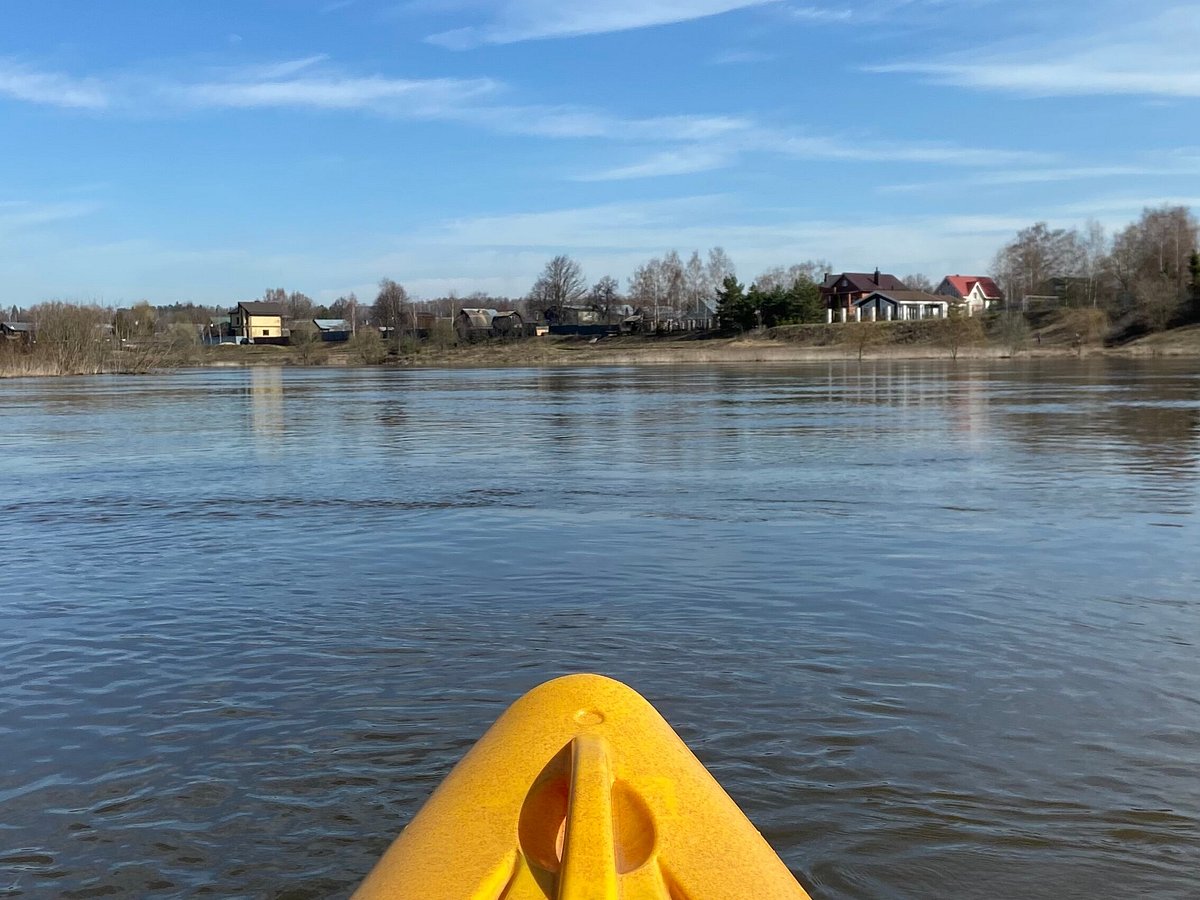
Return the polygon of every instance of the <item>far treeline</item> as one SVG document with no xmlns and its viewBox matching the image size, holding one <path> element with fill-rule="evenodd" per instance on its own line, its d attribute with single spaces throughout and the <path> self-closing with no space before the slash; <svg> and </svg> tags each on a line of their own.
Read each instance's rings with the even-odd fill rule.
<svg viewBox="0 0 1200 900">
<path fill-rule="evenodd" d="M 395 338 L 415 335 L 420 314 L 446 320 L 464 307 L 519 311 L 527 321 L 546 320 L 550 311 L 573 307 L 590 308 L 602 322 L 611 323 L 639 314 L 646 330 L 668 316 L 710 322 L 724 332 L 826 322 L 820 287 L 825 274 L 838 271 L 826 260 L 811 260 L 765 270 L 747 285 L 738 279 L 734 263 L 720 246 L 703 256 L 695 250 L 685 262 L 675 250 L 637 266 L 622 293 L 619 280 L 606 274 L 590 286 L 579 263 L 565 254 L 550 259 L 523 298 L 514 298 L 477 293 L 414 300 L 399 282 L 384 278 L 372 303 L 361 303 L 353 292 L 322 305 L 301 292 L 270 288 L 259 299 L 283 306 L 295 343 L 313 339 L 313 318 L 343 319 L 352 330 L 380 328 Z M 1052 229 L 1043 221 L 1021 230 L 995 254 L 990 273 L 1005 294 L 1002 312 L 1023 311 L 1034 306 L 1088 307 L 1103 312 L 1112 341 L 1200 321 L 1200 258 L 1197 219 L 1187 206 L 1146 207 L 1137 221 L 1111 235 L 1093 220 L 1080 229 Z M 191 303 L 153 304 L 146 300 L 116 311 L 96 304 L 49 302 L 8 311 L 7 322 L 24 323 L 37 340 L 24 351 L 93 343 L 97 329 L 115 344 L 184 346 L 198 343 L 205 329 L 234 305 L 210 306 Z M 936 283 L 922 273 L 899 275 L 908 289 L 932 291 Z M 434 329 L 439 342 L 454 341 L 452 328 Z M 0 341 L 0 351 L 10 355 L 20 341 Z M 149 353 L 145 366 L 157 358 Z"/>
</svg>

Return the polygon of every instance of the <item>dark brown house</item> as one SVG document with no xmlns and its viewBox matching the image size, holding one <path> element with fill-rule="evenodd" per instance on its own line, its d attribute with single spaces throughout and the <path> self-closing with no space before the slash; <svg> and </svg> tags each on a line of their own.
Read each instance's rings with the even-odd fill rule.
<svg viewBox="0 0 1200 900">
<path fill-rule="evenodd" d="M 32 324 L 24 322 L 0 322 L 0 338 L 24 344 L 31 344 L 34 340 L 34 329 Z"/>
<path fill-rule="evenodd" d="M 834 310 L 845 309 L 848 315 L 855 302 L 877 291 L 905 291 L 908 287 L 892 274 L 881 274 L 877 268 L 873 273 L 861 273 L 845 272 L 835 275 L 828 272 L 820 288 L 821 296 L 825 308 Z"/>
</svg>

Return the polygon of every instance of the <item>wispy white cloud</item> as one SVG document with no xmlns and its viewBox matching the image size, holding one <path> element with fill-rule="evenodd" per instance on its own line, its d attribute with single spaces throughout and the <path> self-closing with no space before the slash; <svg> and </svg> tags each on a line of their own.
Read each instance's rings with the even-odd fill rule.
<svg viewBox="0 0 1200 900">
<path fill-rule="evenodd" d="M 719 54 L 712 59 L 712 64 L 723 65 L 752 64 L 770 62 L 776 58 L 774 54 L 755 50 L 731 50 Z"/>
<path fill-rule="evenodd" d="M 571 37 L 617 32 L 676 23 L 709 17 L 741 9 L 775 3 L 779 0 L 607 0 L 603 3 L 592 0 L 503 0 L 492 23 L 461 28 L 430 35 L 426 41 L 451 49 L 461 50 L 489 44 L 507 44 L 530 40 Z"/>
<path fill-rule="evenodd" d="M 508 87 L 492 79 L 411 79 L 346 73 L 320 55 L 198 74 L 195 79 L 123 75 L 89 81 L 110 109 L 141 116 L 192 110 L 305 109 L 315 111 L 362 111 L 386 116 L 453 122 L 497 133 L 562 140 L 595 140 L 645 146 L 647 157 L 576 175 L 576 180 L 607 181 L 682 175 L 730 166 L 750 154 L 765 154 L 805 160 L 921 164 L 971 167 L 1030 166 L 1053 162 L 1047 156 L 1020 151 L 962 146 L 950 143 L 881 140 L 878 136 L 814 135 L 765 124 L 745 115 L 679 115 L 632 117 L 584 107 L 505 103 Z M 54 102 L 37 94 L 29 102 Z"/>
<path fill-rule="evenodd" d="M 985 171 L 936 181 L 909 182 L 884 185 L 877 189 L 882 193 L 913 193 L 937 191 L 958 191 L 967 186 L 1000 187 L 1029 184 L 1055 184 L 1073 181 L 1116 179 L 1144 179 L 1190 177 L 1200 177 L 1200 153 L 1194 149 L 1185 149 L 1166 153 L 1159 153 L 1128 163 L 1040 166 Z"/>
<path fill-rule="evenodd" d="M 265 79 L 226 79 L 187 84 L 166 85 L 160 88 L 159 94 L 172 103 L 187 107 L 223 109 L 241 109 L 279 107 L 304 108 L 323 110 L 372 110 L 377 112 L 421 117 L 439 117 L 496 91 L 498 84 L 488 79 L 398 79 L 379 76 L 358 77 L 330 76 Z"/>
<path fill-rule="evenodd" d="M 637 163 L 616 167 L 585 175 L 577 176 L 576 181 L 611 181 L 693 174 L 721 168 L 730 163 L 729 155 L 719 150 L 700 148 L 685 148 L 687 149 L 663 151 Z"/>
<path fill-rule="evenodd" d="M 787 12 L 790 17 L 800 21 L 823 23 L 837 23 L 848 22 L 855 17 L 854 11 L 846 7 L 834 8 L 823 7 L 808 5 L 802 6 L 791 6 L 787 8 Z"/>
<path fill-rule="evenodd" d="M 26 102 L 67 108 L 100 110 L 110 105 L 110 99 L 104 87 L 98 80 L 90 78 L 77 78 L 63 73 L 39 71 L 12 59 L 0 58 L 0 95 Z"/>
<path fill-rule="evenodd" d="M 973 147 L 946 142 L 910 141 L 881 141 L 877 139 L 854 139 L 848 136 L 778 136 L 774 138 L 768 136 L 763 139 L 764 148 L 775 148 L 779 153 L 801 159 L 870 162 L 896 162 L 969 167 L 992 166 L 1011 164 L 1044 164 L 1053 158 L 1049 155 L 1037 152 Z"/>
<path fill-rule="evenodd" d="M 93 202 L 39 202 L 24 200 L 0 200 L 0 234 L 80 218 L 91 214 L 100 209 L 100 204 Z"/>
<path fill-rule="evenodd" d="M 1200 97 L 1200 19 L 1194 4 L 1172 6 L 1154 15 L 1129 16 L 1114 27 L 1101 28 L 1090 33 L 1018 46 L 982 47 L 936 59 L 906 60 L 867 66 L 867 72 L 921 74 L 939 83 L 1032 96 L 1107 95 L 1133 95 L 1184 98 Z"/>
<path fill-rule="evenodd" d="M 1033 152 L 971 147 L 947 143 L 871 139 L 842 134 L 816 136 L 791 132 L 748 122 L 737 130 L 675 149 L 657 152 L 638 162 L 577 176 L 575 180 L 592 181 L 619 180 L 689 174 L 732 166 L 750 154 L 779 156 L 812 162 L 897 163 L 929 166 L 971 168 L 1006 166 L 1043 166 L 1052 161 L 1053 156 Z"/>
<path fill-rule="evenodd" d="M 190 109 L 305 108 L 315 110 L 360 110 L 390 115 L 432 118 L 451 117 L 502 91 L 503 85 L 490 78 L 399 78 L 376 75 L 348 74 L 329 64 L 325 54 L 301 58 L 233 69 L 212 70 L 190 80 L 166 74 L 151 75 L 121 72 L 102 77 L 74 78 L 57 73 L 42 71 L 0 59 L 0 96 L 34 104 L 147 116 Z"/>
<path fill-rule="evenodd" d="M 231 71 L 229 77 L 244 81 L 263 81 L 283 79 L 295 76 L 304 71 L 313 69 L 328 61 L 330 57 L 326 54 L 315 54 L 309 56 L 295 59 L 271 62 L 242 67 Z"/>
<path fill-rule="evenodd" d="M 731 116 L 680 115 L 652 117 L 624 117 L 602 111 L 576 107 L 531 105 L 513 106 L 477 106 L 460 110 L 448 117 L 465 121 L 501 132 L 541 137 L 579 139 L 592 138 L 616 141 L 654 143 L 705 142 L 752 129 L 755 124 L 749 119 Z"/>
</svg>

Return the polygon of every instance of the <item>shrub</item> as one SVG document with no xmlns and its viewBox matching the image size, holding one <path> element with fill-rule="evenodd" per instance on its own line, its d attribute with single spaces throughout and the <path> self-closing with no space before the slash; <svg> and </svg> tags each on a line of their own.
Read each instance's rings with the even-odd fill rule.
<svg viewBox="0 0 1200 900">
<path fill-rule="evenodd" d="M 353 335 L 347 345 L 351 357 L 364 365 L 379 365 L 387 359 L 388 352 L 378 331 L 373 328 L 366 328 Z"/>
</svg>

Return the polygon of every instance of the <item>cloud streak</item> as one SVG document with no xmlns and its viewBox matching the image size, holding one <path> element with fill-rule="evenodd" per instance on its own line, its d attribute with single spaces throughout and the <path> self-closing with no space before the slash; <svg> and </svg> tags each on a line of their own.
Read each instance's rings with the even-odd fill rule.
<svg viewBox="0 0 1200 900">
<path fill-rule="evenodd" d="M 10 59 L 0 58 L 0 97 L 4 96 L 21 101 L 71 109 L 100 110 L 110 106 L 110 97 L 102 84 L 95 79 L 74 77 L 60 73 L 41 72 Z"/>
<path fill-rule="evenodd" d="M 92 214 L 100 208 L 99 204 L 90 202 L 71 202 L 39 203 L 31 201 L 10 201 L 0 201 L 0 233 L 22 231 L 39 226 L 75 219 Z"/>
<path fill-rule="evenodd" d="M 970 54 L 952 54 L 936 60 L 903 60 L 865 67 L 866 71 L 885 74 L 904 73 L 924 76 L 936 83 L 1037 97 L 1095 95 L 1129 95 L 1180 98 L 1200 98 L 1200 57 L 1194 49 L 1200 42 L 1200 18 L 1194 6 L 1176 6 L 1149 17 L 1133 17 L 1118 28 L 1104 29 L 1081 38 L 1055 40 L 1036 47 L 986 47 Z"/>
<path fill-rule="evenodd" d="M 410 79 L 345 73 L 319 55 L 207 73 L 190 82 L 179 78 L 118 75 L 106 80 L 64 81 L 58 76 L 24 70 L 25 84 L 59 85 L 59 93 L 26 92 L 20 97 L 28 102 L 63 105 L 69 101 L 86 107 L 142 116 L 193 111 L 237 111 L 275 108 L 328 112 L 359 111 L 382 116 L 454 123 L 495 133 L 556 140 L 601 141 L 644 146 L 645 156 L 572 176 L 573 180 L 601 182 L 683 176 L 729 167 L 754 154 L 810 161 L 1027 169 L 1052 167 L 1057 160 L 1045 154 L 940 142 L 886 140 L 870 135 L 812 134 L 765 124 L 745 115 L 681 115 L 630 117 L 586 107 L 507 103 L 508 86 L 489 78 Z M 81 83 L 94 93 L 72 94 Z"/>
<path fill-rule="evenodd" d="M 947 143 L 886 141 L 882 142 L 847 135 L 815 136 L 762 127 L 747 121 L 741 128 L 682 148 L 657 153 L 637 162 L 578 176 L 579 181 L 610 181 L 692 174 L 731 166 L 752 154 L 781 156 L 802 161 L 891 164 L 895 163 L 943 167 L 980 168 L 1004 166 L 1044 166 L 1054 160 L 1051 155 L 1024 151 L 969 147 Z"/>
<path fill-rule="evenodd" d="M 427 36 L 427 42 L 455 50 L 465 50 L 484 45 L 510 44 L 525 41 L 611 33 L 684 22 L 774 3 L 779 0 L 608 0 L 602 3 L 591 0 L 507 0 L 501 4 L 495 19 L 490 23 L 451 30 Z"/>
<path fill-rule="evenodd" d="M 365 110 L 418 117 L 437 117 L 499 90 L 497 83 L 489 79 L 399 79 L 380 77 L 305 77 L 259 80 L 226 80 L 168 86 L 162 89 L 163 97 L 181 106 L 217 109 L 302 108 L 321 110 Z"/>
</svg>

